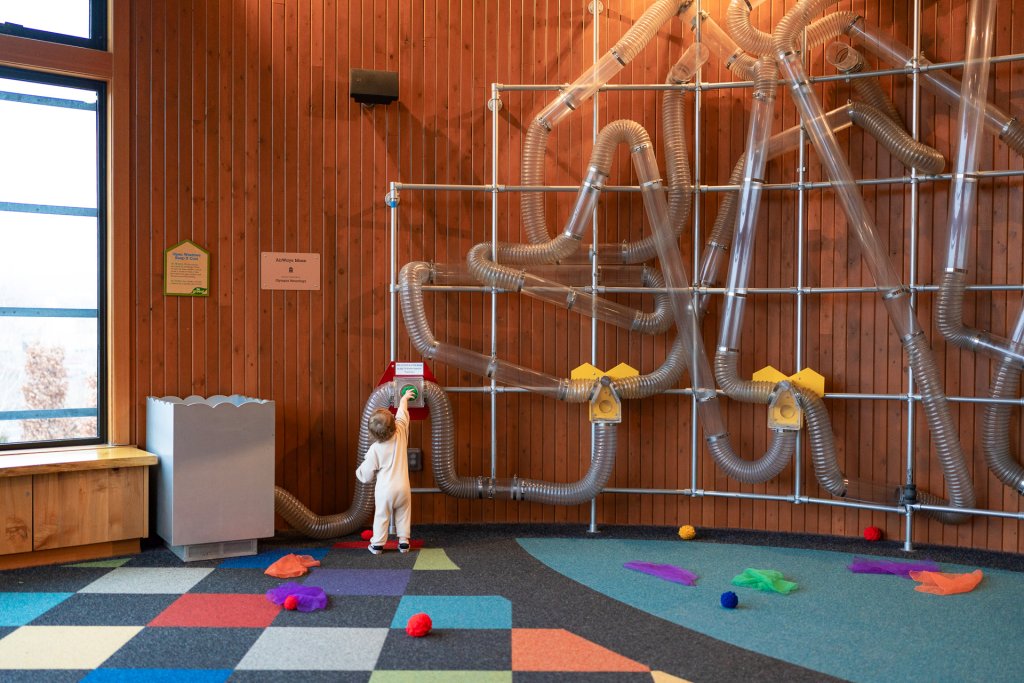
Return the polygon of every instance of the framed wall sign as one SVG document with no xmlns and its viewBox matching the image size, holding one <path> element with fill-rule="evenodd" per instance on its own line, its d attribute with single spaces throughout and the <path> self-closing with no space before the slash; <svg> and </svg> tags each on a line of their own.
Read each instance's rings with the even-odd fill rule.
<svg viewBox="0 0 1024 683">
<path fill-rule="evenodd" d="M 168 296 L 187 296 L 192 297 L 209 296 L 210 253 L 192 241 L 186 239 L 165 250 L 164 255 L 164 294 Z"/>
</svg>

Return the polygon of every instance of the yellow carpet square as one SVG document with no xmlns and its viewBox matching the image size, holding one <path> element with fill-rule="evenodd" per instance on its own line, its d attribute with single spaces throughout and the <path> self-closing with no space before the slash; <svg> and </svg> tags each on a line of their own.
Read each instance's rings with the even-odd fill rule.
<svg viewBox="0 0 1024 683">
<path fill-rule="evenodd" d="M 23 626 L 0 640 L 0 669 L 93 669 L 98 667 L 126 643 L 142 630 L 143 626 Z"/>
</svg>

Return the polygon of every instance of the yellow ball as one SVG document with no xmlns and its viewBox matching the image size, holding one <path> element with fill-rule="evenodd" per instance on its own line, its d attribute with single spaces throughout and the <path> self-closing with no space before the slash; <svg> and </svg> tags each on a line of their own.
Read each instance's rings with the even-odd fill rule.
<svg viewBox="0 0 1024 683">
<path fill-rule="evenodd" d="M 690 540 L 696 537 L 696 531 L 694 527 L 690 525 L 684 525 L 679 528 L 678 533 L 679 537 L 684 540 Z"/>
</svg>

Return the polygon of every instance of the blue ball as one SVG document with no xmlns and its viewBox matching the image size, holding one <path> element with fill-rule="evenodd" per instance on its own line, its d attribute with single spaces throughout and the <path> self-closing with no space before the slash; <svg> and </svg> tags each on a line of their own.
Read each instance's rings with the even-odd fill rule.
<svg viewBox="0 0 1024 683">
<path fill-rule="evenodd" d="M 738 603 L 738 597 L 733 591 L 727 591 L 722 594 L 720 598 L 721 606 L 727 609 L 733 609 L 737 607 Z"/>
</svg>

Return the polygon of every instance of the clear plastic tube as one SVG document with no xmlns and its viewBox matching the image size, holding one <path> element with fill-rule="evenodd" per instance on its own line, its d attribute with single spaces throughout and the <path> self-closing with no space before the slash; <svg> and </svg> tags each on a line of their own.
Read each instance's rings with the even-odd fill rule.
<svg viewBox="0 0 1024 683">
<path fill-rule="evenodd" d="M 709 59 L 711 52 L 706 46 L 698 43 L 693 43 L 687 48 L 679 59 L 673 66 L 670 71 L 668 77 L 669 81 L 678 85 L 686 83 L 692 79 L 699 68 Z"/>
<path fill-rule="evenodd" d="M 598 169 L 591 166 L 585 179 L 580 188 L 575 204 L 564 229 L 563 234 L 567 237 L 580 240 L 590 225 L 595 207 L 602 191 L 607 176 Z"/>
<path fill-rule="evenodd" d="M 699 16 L 701 24 L 701 43 L 707 46 L 713 54 L 717 56 L 729 71 L 736 72 L 743 78 L 747 78 L 750 74 L 745 70 L 737 71 L 738 64 L 746 64 L 750 63 L 741 59 L 744 55 L 744 51 L 706 11 L 702 11 Z M 697 15 L 689 22 L 691 30 L 696 31 Z"/>
<path fill-rule="evenodd" d="M 848 28 L 847 34 L 858 43 L 886 62 L 898 67 L 908 67 L 912 60 L 912 52 L 909 47 L 861 20 Z M 1019 137 L 1021 125 L 1017 120 L 987 101 L 983 106 L 984 115 L 983 120 L 987 129 L 1005 142 L 1020 154 L 1024 155 L 1024 139 Z M 960 108 L 961 82 L 944 71 L 930 69 L 919 72 L 921 85 L 932 94 L 937 96 L 951 106 Z M 919 65 L 923 67 L 930 65 L 930 61 L 921 56 L 918 60 Z"/>
<path fill-rule="evenodd" d="M 776 69 L 774 62 L 769 56 L 759 60 L 757 72 L 758 76 L 754 94 L 754 103 L 751 111 L 744 165 L 744 177 L 741 187 L 727 286 L 728 293 L 734 296 L 744 294 L 748 283 L 756 236 L 756 223 L 767 160 L 768 144 L 774 112 Z M 738 334 L 739 327 L 730 317 L 735 314 L 742 315 L 742 306 L 727 306 L 720 326 L 719 347 L 738 348 L 739 341 Z"/>
<path fill-rule="evenodd" d="M 982 130 L 988 88 L 989 60 L 992 45 L 996 3 L 991 0 L 972 0 L 968 18 L 966 53 L 962 81 L 957 131 L 957 152 L 949 201 L 949 224 L 947 257 L 945 266 L 947 272 L 967 270 L 967 257 L 969 245 L 970 219 L 976 204 L 977 180 L 973 175 L 977 169 L 977 152 Z"/>
<path fill-rule="evenodd" d="M 921 330 L 910 308 L 909 298 L 899 295 L 906 290 L 888 257 L 886 248 L 879 239 L 872 220 L 856 185 L 849 168 L 842 158 L 842 152 L 806 77 L 799 55 L 790 52 L 777 57 L 807 131 L 847 216 L 847 223 L 856 236 L 864 252 L 864 256 L 876 286 L 880 288 L 890 310 L 898 305 L 908 309 L 893 316 L 893 322 L 901 339 L 907 338 Z"/>
</svg>

